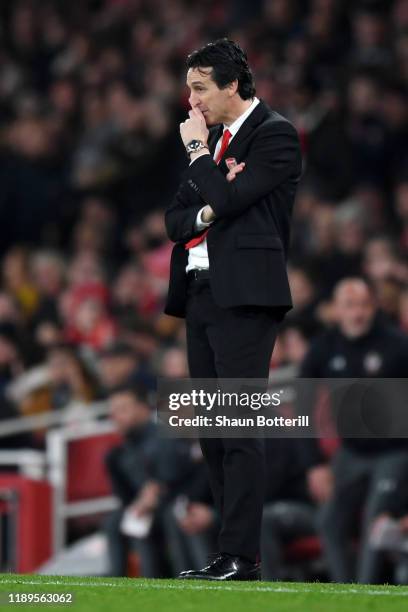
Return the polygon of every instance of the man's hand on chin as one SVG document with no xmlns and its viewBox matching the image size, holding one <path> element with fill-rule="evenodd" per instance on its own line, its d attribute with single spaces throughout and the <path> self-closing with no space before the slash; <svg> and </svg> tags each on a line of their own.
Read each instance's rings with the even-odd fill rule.
<svg viewBox="0 0 408 612">
<path fill-rule="evenodd" d="M 180 124 L 180 135 L 185 146 L 192 140 L 200 140 L 207 145 L 209 131 L 206 125 L 205 118 L 201 111 L 197 108 L 192 108 L 189 112 L 189 119 Z M 227 166 L 229 171 L 226 177 L 228 182 L 232 182 L 236 177 L 236 175 L 243 171 L 245 167 L 245 162 L 237 163 L 234 158 L 227 159 Z M 206 205 L 202 211 L 201 218 L 204 223 L 212 222 L 215 218 L 215 214 L 211 206 Z M 209 155 L 209 149 L 202 149 L 196 153 L 192 153 L 190 157 L 191 162 L 202 155 Z"/>
<path fill-rule="evenodd" d="M 201 111 L 197 108 L 192 108 L 189 112 L 189 118 L 180 124 L 180 134 L 185 147 L 192 140 L 201 140 L 205 144 L 207 144 L 209 131 L 206 125 L 205 118 Z"/>
</svg>

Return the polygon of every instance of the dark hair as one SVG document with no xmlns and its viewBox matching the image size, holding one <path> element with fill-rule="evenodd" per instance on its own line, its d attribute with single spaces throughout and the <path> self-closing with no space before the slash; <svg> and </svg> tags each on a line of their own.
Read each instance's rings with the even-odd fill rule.
<svg viewBox="0 0 408 612">
<path fill-rule="evenodd" d="M 368 277 L 362 274 L 356 274 L 354 275 L 346 276 L 339 279 L 333 288 L 332 293 L 333 298 L 336 293 L 338 286 L 344 282 L 360 282 L 364 284 L 372 296 L 376 296 L 376 288 L 372 280 Z"/>
<path fill-rule="evenodd" d="M 142 403 L 147 405 L 149 408 L 149 393 L 145 385 L 136 381 L 131 383 L 124 383 L 117 386 L 110 390 L 109 394 L 109 398 L 117 394 L 128 394 L 132 395 L 135 400 Z"/>
<path fill-rule="evenodd" d="M 52 354 L 60 352 L 69 356 L 77 365 L 81 375 L 85 381 L 92 389 L 96 389 L 97 383 L 95 373 L 90 365 L 81 353 L 77 346 L 73 343 L 68 341 L 62 341 L 52 344 L 46 348 L 46 358 L 49 358 Z"/>
<path fill-rule="evenodd" d="M 238 92 L 241 98 L 245 100 L 253 98 L 256 92 L 253 75 L 248 63 L 246 54 L 238 44 L 226 38 L 222 38 L 199 49 L 192 52 L 187 58 L 187 68 L 199 68 L 212 67 L 212 78 L 217 85 L 219 89 L 223 89 L 234 80 L 238 80 Z"/>
</svg>

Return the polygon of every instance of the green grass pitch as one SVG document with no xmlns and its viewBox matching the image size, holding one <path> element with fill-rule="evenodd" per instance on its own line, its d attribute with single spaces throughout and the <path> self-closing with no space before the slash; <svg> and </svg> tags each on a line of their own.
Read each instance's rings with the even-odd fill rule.
<svg viewBox="0 0 408 612">
<path fill-rule="evenodd" d="M 243 582 L 216 583 L 208 581 L 151 580 L 130 578 L 46 576 L 33 574 L 21 575 L 8 573 L 0 575 L 0 610 L 13 608 L 70 609 L 74 612 L 102 611 L 135 612 L 246 612 L 266 610 L 280 612 L 361 612 L 369 611 L 390 612 L 406 612 L 408 608 L 408 587 L 351 585 L 315 583 Z M 8 604 L 8 593 L 73 593 L 73 604 Z"/>
</svg>

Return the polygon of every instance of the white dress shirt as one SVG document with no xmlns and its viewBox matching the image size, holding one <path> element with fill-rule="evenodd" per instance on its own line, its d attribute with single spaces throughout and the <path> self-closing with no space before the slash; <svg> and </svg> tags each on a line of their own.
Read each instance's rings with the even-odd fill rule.
<svg viewBox="0 0 408 612">
<path fill-rule="evenodd" d="M 186 272 L 193 269 L 208 269 L 209 267 L 208 251 L 206 236 L 203 241 L 194 247 L 190 248 L 188 252 L 188 264 L 186 268 Z M 230 126 L 224 125 L 224 131 L 227 127 L 231 134 L 230 143 L 244 122 L 259 103 L 259 99 L 255 96 L 252 103 L 246 111 L 239 116 Z M 210 226 L 212 222 L 206 223 L 201 220 L 201 214 L 204 207 L 198 212 L 196 223 L 196 227 L 198 230 L 202 230 Z M 216 145 L 213 158 L 216 159 L 221 146 L 222 136 L 221 136 Z M 189 163 L 191 164 L 198 158 Z"/>
</svg>

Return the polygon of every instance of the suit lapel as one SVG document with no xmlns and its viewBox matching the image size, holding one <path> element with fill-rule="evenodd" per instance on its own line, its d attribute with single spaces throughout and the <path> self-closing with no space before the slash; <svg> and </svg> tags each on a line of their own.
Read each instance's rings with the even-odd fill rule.
<svg viewBox="0 0 408 612">
<path fill-rule="evenodd" d="M 212 157 L 214 157 L 214 153 L 215 151 L 216 145 L 223 132 L 223 126 L 224 125 L 220 124 L 218 126 L 214 126 L 214 127 L 210 129 L 210 132 L 208 142 L 210 152 Z"/>
<path fill-rule="evenodd" d="M 226 150 L 219 164 L 219 166 L 223 173 L 226 174 L 228 170 L 224 160 L 229 157 L 235 157 L 239 163 L 240 153 L 242 149 L 242 146 L 253 131 L 266 117 L 270 111 L 269 107 L 260 99 L 260 102 L 247 118 L 242 125 Z M 215 143 L 221 135 L 223 130 L 221 125 L 221 130 Z"/>
</svg>

